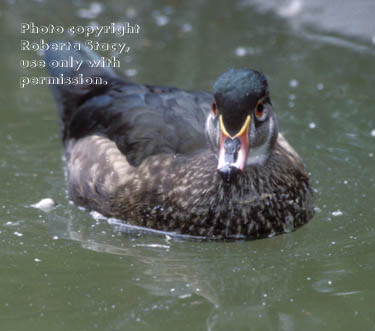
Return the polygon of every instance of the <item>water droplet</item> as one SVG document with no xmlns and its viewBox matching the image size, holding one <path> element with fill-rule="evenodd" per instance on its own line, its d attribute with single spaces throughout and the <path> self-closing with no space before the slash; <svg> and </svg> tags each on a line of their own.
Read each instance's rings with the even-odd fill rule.
<svg viewBox="0 0 375 331">
<path fill-rule="evenodd" d="M 289 81 L 289 86 L 293 88 L 298 87 L 299 83 L 296 79 L 293 79 Z"/>
<path fill-rule="evenodd" d="M 31 207 L 42 210 L 42 211 L 47 212 L 51 211 L 52 210 L 57 207 L 57 205 L 56 201 L 51 198 L 45 198 L 36 203 L 31 205 Z"/>
<path fill-rule="evenodd" d="M 168 24 L 169 20 L 170 19 L 166 16 L 158 14 L 155 14 L 154 17 L 155 21 L 158 26 L 164 26 Z"/>
<path fill-rule="evenodd" d="M 193 31 L 192 30 L 192 25 L 189 23 L 184 23 L 182 27 L 182 31 L 185 32 L 185 33 Z"/>
<path fill-rule="evenodd" d="M 137 75 L 137 70 L 133 68 L 129 68 L 131 69 L 127 69 L 125 72 L 125 73 L 128 77 L 132 77 L 136 75 Z"/>
<path fill-rule="evenodd" d="M 324 84 L 322 83 L 318 83 L 316 86 L 317 89 L 319 90 L 323 90 L 324 88 Z"/>
<path fill-rule="evenodd" d="M 242 57 L 246 55 L 257 55 L 261 53 L 261 50 L 258 48 L 251 47 L 247 47 L 239 46 L 241 47 L 237 47 L 235 51 L 236 56 Z"/>
<path fill-rule="evenodd" d="M 314 207 L 314 211 L 317 213 L 320 213 L 321 211 L 322 210 L 318 207 Z M 316 193 L 318 192 L 317 190 Z M 314 192 L 315 192 L 315 191 L 314 190 Z"/>
<path fill-rule="evenodd" d="M 183 299 L 188 298 L 192 296 L 191 294 L 183 294 L 178 297 L 181 299 Z"/>
<path fill-rule="evenodd" d="M 242 57 L 246 55 L 246 49 L 243 47 L 240 47 L 236 48 L 235 52 L 236 56 Z"/>
<path fill-rule="evenodd" d="M 337 210 L 337 211 L 332 212 L 332 216 L 339 216 L 343 215 L 343 212 L 341 210 Z"/>
</svg>

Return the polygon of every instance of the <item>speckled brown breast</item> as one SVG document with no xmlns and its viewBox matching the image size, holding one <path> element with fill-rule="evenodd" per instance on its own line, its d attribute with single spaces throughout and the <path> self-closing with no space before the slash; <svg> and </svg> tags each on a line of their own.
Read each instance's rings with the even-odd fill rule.
<svg viewBox="0 0 375 331">
<path fill-rule="evenodd" d="M 216 171 L 217 161 L 211 152 L 202 151 L 192 155 L 159 154 L 147 158 L 137 167 L 131 166 L 114 142 L 102 136 L 95 135 L 83 138 L 71 144 L 68 148 L 68 179 L 71 198 L 78 204 L 100 212 L 106 216 L 119 218 L 130 224 L 183 234 L 202 236 L 220 239 L 225 238 L 243 238 L 254 239 L 292 231 L 307 222 L 313 216 L 313 196 L 301 161 L 282 136 L 279 136 L 279 142 L 268 161 L 262 165 L 247 167 L 245 172 L 238 177 L 235 183 L 229 184 L 224 183 Z"/>
</svg>

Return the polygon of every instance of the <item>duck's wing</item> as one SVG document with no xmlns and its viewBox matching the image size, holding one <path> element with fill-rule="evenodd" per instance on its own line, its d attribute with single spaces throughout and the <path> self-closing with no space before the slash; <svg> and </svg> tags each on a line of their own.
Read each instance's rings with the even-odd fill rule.
<svg viewBox="0 0 375 331">
<path fill-rule="evenodd" d="M 48 67 L 51 76 L 73 79 L 99 78 L 107 84 L 67 84 L 51 85 L 57 105 L 62 138 L 64 143 L 82 138 L 89 135 L 103 135 L 113 140 L 131 165 L 137 166 L 148 156 L 162 153 L 187 154 L 206 147 L 206 140 L 204 134 L 205 119 L 213 99 L 212 94 L 200 92 L 189 92 L 174 88 L 135 84 L 129 82 L 115 73 L 111 68 L 96 67 L 91 69 L 88 62 L 101 60 L 98 56 L 81 45 L 81 51 L 47 51 L 45 56 L 47 64 L 52 60 L 68 60 L 70 56 L 76 61 L 83 61 L 78 72 L 71 68 L 54 68 Z"/>
</svg>

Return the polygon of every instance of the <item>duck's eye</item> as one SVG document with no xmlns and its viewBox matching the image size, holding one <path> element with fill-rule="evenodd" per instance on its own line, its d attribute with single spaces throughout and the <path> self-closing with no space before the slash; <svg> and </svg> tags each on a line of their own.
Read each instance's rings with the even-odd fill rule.
<svg viewBox="0 0 375 331">
<path fill-rule="evenodd" d="M 213 113 L 215 117 L 217 114 L 217 106 L 216 102 L 213 102 L 211 106 L 212 113 Z"/>
<path fill-rule="evenodd" d="M 258 119 L 262 119 L 262 118 L 264 114 L 264 105 L 262 100 L 259 100 L 256 106 L 256 109 L 255 114 Z"/>
</svg>

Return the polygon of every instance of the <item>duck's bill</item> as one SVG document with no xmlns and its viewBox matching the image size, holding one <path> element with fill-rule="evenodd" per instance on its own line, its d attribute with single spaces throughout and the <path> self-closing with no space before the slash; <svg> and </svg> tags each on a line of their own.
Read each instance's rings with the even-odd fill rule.
<svg viewBox="0 0 375 331">
<path fill-rule="evenodd" d="M 222 117 L 221 115 L 219 120 L 220 124 L 220 132 L 221 130 L 220 147 L 218 161 L 218 171 L 225 181 L 230 182 L 236 177 L 238 173 L 242 172 L 245 167 L 247 159 L 249 146 L 248 133 L 250 125 L 250 116 L 247 117 L 245 122 L 240 131 L 236 135 L 232 136 L 226 131 L 223 121 Z"/>
</svg>

